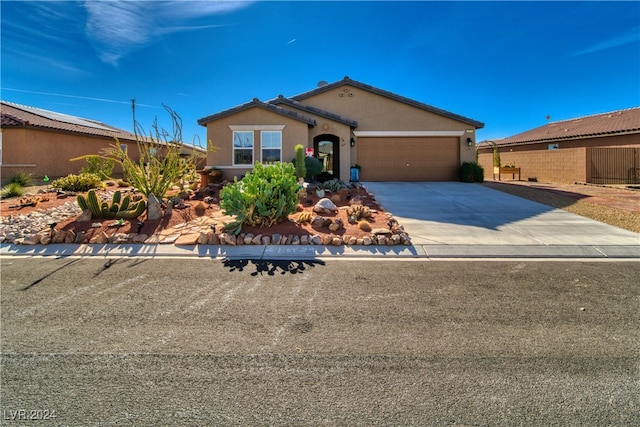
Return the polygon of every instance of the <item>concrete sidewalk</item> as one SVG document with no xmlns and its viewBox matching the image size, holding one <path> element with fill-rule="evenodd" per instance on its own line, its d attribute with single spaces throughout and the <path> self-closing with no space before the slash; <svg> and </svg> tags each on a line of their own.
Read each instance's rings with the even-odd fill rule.
<svg viewBox="0 0 640 427">
<path fill-rule="evenodd" d="M 489 259 L 498 260 L 507 259 L 620 260 L 640 261 L 640 247 L 636 245 L 520 245 L 516 247 L 509 245 L 472 245 L 458 244 L 450 245 L 436 244 L 432 245 L 420 244 L 409 246 L 304 246 L 250 245 L 242 246 L 196 245 L 185 246 L 132 244 L 116 245 L 85 245 L 51 244 L 44 246 L 4 245 L 0 248 L 0 256 L 41 257 L 103 257 L 116 258 L 127 257 L 150 258 L 206 258 L 229 259 L 275 260 L 350 259 L 421 259 L 430 260 Z"/>
</svg>

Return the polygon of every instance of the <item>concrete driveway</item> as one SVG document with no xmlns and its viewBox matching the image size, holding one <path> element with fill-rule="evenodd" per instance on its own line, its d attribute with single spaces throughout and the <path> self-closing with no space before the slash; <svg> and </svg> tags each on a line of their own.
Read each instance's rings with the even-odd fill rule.
<svg viewBox="0 0 640 427">
<path fill-rule="evenodd" d="M 550 248 L 559 248 L 560 255 L 567 251 L 580 252 L 587 255 L 591 252 L 632 257 L 640 257 L 640 234 L 625 230 L 561 210 L 478 185 L 454 182 L 365 182 L 364 186 L 373 193 L 386 210 L 392 212 L 409 233 L 414 245 L 426 245 L 433 255 L 441 245 L 453 245 L 468 246 L 467 252 L 488 253 L 507 256 L 517 251 L 527 251 L 534 253 L 548 252 Z"/>
</svg>

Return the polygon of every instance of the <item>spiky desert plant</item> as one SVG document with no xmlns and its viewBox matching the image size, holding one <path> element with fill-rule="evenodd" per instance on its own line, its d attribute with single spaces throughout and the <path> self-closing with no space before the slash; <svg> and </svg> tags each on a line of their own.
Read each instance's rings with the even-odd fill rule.
<svg viewBox="0 0 640 427">
<path fill-rule="evenodd" d="M 158 125 L 157 118 L 153 122 L 150 134 L 146 135 L 142 127 L 135 118 L 135 103 L 132 103 L 135 139 L 140 158 L 136 161 L 130 157 L 127 149 L 123 149 L 117 138 L 116 143 L 101 151 L 100 157 L 116 162 L 122 166 L 124 177 L 131 185 L 147 197 L 153 193 L 158 199 L 162 199 L 170 188 L 187 177 L 194 177 L 198 156 L 194 149 L 190 156 L 183 156 L 182 125 L 182 119 L 175 111 L 163 104 L 172 121 L 172 133 L 166 130 Z"/>
<path fill-rule="evenodd" d="M 295 145 L 295 173 L 298 178 L 304 178 L 307 172 L 305 162 L 305 147 L 301 144 Z"/>
<path fill-rule="evenodd" d="M 112 197 L 111 203 L 105 201 L 101 201 L 94 190 L 90 190 L 86 196 L 80 195 L 77 196 L 77 203 L 82 210 L 90 210 L 93 218 L 114 218 L 131 219 L 136 218 L 142 214 L 146 208 L 146 202 L 142 200 L 134 202 L 132 202 L 130 196 L 126 195 L 123 199 L 120 191 L 115 191 Z"/>
<path fill-rule="evenodd" d="M 227 228 L 233 230 L 234 234 L 239 234 L 243 225 L 262 227 L 269 227 L 287 218 L 291 214 L 295 212 L 299 201 L 297 192 L 298 188 L 294 167 L 291 163 L 284 163 L 279 162 L 264 166 L 259 163 L 241 180 L 234 179 L 234 183 L 225 186 L 220 192 L 220 204 L 225 214 L 236 216 L 236 221 Z"/>
</svg>

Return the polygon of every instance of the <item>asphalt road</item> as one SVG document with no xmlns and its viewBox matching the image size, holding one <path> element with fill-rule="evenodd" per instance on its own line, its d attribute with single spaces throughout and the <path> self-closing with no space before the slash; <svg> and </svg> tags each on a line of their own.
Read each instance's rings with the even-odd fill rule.
<svg viewBox="0 0 640 427">
<path fill-rule="evenodd" d="M 640 425 L 640 263 L 362 261 L 288 262 L 222 262 L 218 260 L 66 258 L 59 259 L 6 257 L 1 258 L 1 425 L 293 425 L 297 426 L 452 425 Z"/>
</svg>

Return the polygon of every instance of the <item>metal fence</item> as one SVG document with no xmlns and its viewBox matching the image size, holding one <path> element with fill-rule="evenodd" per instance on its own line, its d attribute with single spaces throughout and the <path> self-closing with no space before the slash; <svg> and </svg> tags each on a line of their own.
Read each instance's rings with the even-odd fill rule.
<svg viewBox="0 0 640 427">
<path fill-rule="evenodd" d="M 640 148 L 615 147 L 607 148 L 594 147 L 590 148 L 591 168 L 591 183 L 596 184 L 640 184 Z"/>
</svg>

